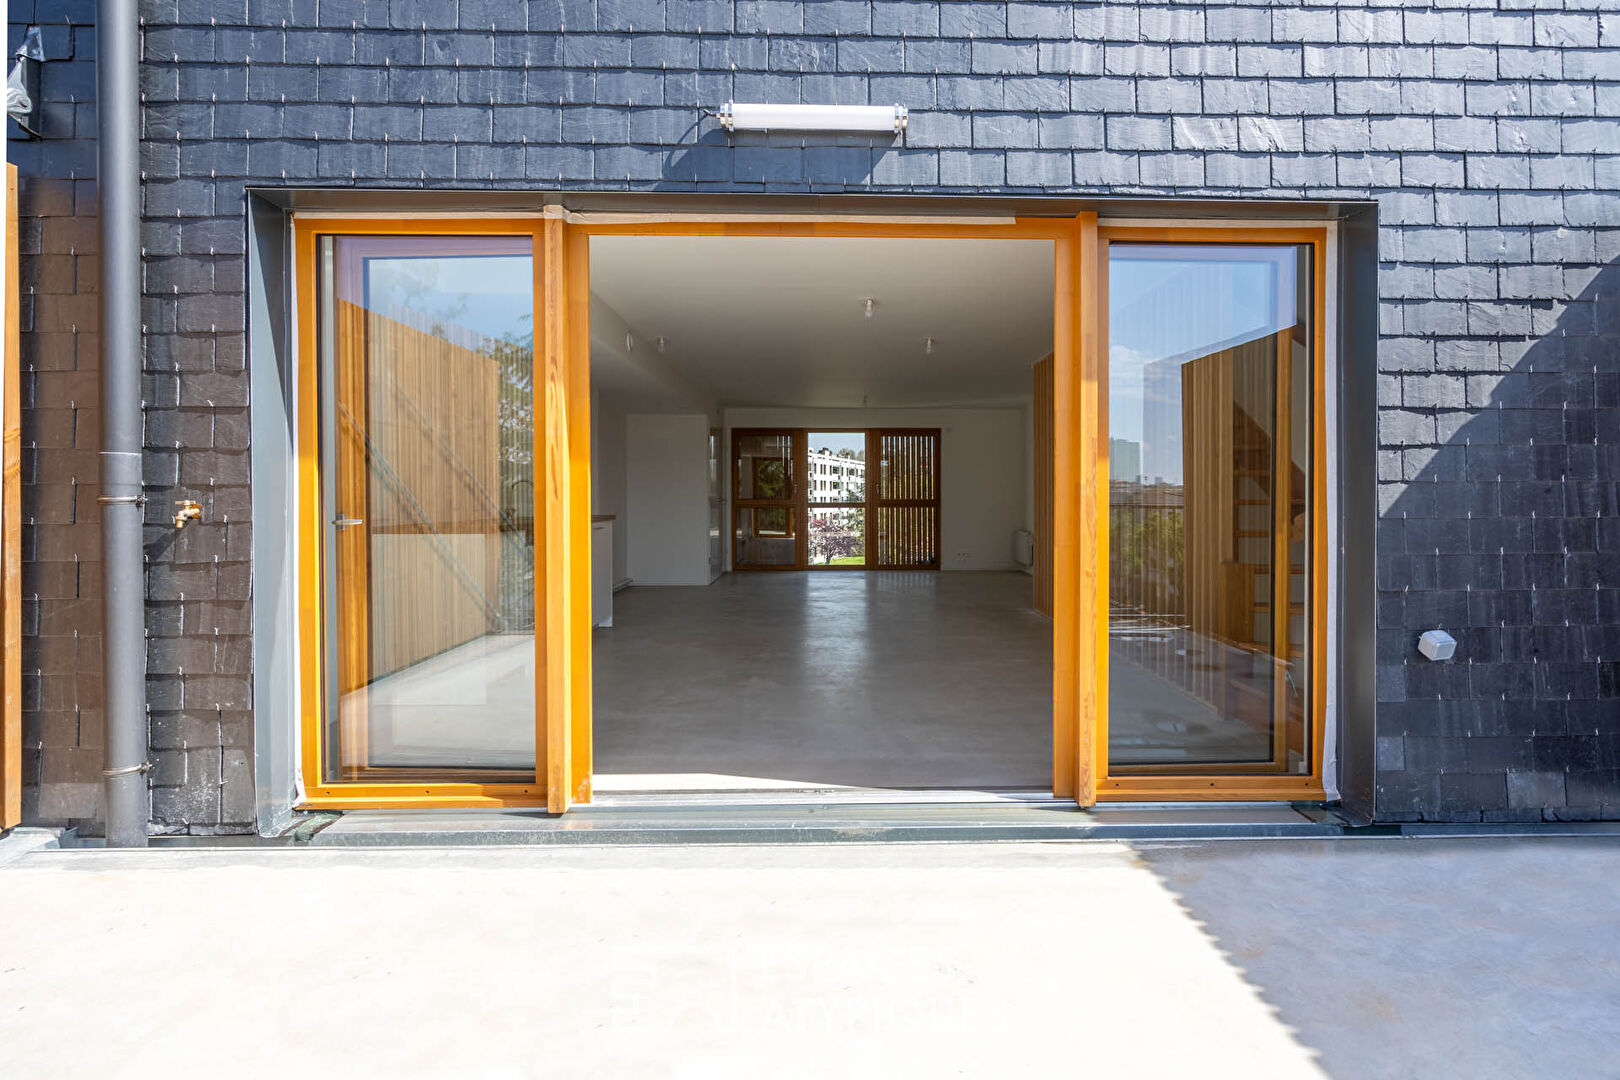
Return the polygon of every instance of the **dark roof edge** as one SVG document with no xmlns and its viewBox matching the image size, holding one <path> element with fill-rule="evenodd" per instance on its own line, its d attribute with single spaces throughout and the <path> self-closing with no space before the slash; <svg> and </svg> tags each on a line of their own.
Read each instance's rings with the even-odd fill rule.
<svg viewBox="0 0 1620 1080">
<path fill-rule="evenodd" d="M 551 206 L 577 213 L 816 214 L 1067 217 L 1091 209 L 1113 217 L 1329 219 L 1341 218 L 1375 204 L 1373 200 L 1244 199 L 1205 197 L 1174 198 L 1134 196 L 1017 195 L 702 192 L 553 191 L 248 186 L 247 192 L 283 209 L 355 212 L 539 212 Z"/>
</svg>

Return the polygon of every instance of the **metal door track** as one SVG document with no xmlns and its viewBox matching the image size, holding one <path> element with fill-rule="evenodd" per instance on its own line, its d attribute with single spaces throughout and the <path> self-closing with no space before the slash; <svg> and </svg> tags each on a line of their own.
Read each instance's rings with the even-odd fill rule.
<svg viewBox="0 0 1620 1080">
<path fill-rule="evenodd" d="M 519 810 L 376 810 L 348 812 L 308 838 L 311 845 L 336 847 L 621 844 L 640 845 L 965 842 L 1320 837 L 1342 836 L 1350 821 L 1322 808 L 1281 804 L 1136 806 L 1079 810 L 1074 804 L 1049 800 L 1045 803 L 848 804 L 838 802 L 728 806 L 638 805 L 628 799 L 616 804 L 579 807 L 562 816 Z"/>
</svg>

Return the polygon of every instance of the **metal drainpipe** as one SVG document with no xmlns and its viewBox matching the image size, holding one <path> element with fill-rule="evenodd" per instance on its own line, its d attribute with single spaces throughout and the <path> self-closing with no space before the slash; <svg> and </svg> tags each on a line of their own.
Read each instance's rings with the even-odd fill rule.
<svg viewBox="0 0 1620 1080">
<path fill-rule="evenodd" d="M 107 847 L 146 847 L 149 812 L 143 561 L 142 422 L 140 289 L 141 285 L 138 61 L 140 45 L 136 3 L 126 0 L 97 0 L 97 130 L 102 258 L 100 347 L 102 431 L 100 514 L 102 523 L 105 715 L 104 800 Z"/>
</svg>

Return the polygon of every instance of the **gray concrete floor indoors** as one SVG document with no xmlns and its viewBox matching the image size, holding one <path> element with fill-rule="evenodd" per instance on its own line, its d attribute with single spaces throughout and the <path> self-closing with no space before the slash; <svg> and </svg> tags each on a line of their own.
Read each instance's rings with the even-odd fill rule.
<svg viewBox="0 0 1620 1080">
<path fill-rule="evenodd" d="M 1031 578 L 1021 573 L 808 571 L 728 573 L 708 587 L 628 588 L 615 596 L 613 628 L 597 629 L 593 639 L 595 768 L 598 789 L 809 786 L 1005 790 L 1051 790 L 1051 622 L 1031 608 Z"/>
</svg>

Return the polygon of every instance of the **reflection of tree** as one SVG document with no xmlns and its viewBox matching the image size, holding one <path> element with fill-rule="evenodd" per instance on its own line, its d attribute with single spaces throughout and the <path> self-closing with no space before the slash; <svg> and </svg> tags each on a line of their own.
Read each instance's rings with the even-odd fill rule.
<svg viewBox="0 0 1620 1080">
<path fill-rule="evenodd" d="M 858 561 L 864 554 L 864 509 L 848 509 L 837 511 L 812 512 L 809 527 L 809 563 L 827 565 L 839 561 Z"/>
<path fill-rule="evenodd" d="M 753 511 L 755 524 L 755 532 L 759 535 L 786 536 L 791 534 L 791 510 L 784 508 L 757 508 Z"/>
<path fill-rule="evenodd" d="M 443 337 L 445 324 L 461 324 L 468 307 L 468 294 L 456 291 L 441 280 L 442 272 L 448 269 L 443 259 L 388 259 L 387 302 L 427 314 L 434 322 L 434 334 Z"/>
<path fill-rule="evenodd" d="M 533 329 L 526 333 L 510 333 L 499 338 L 485 339 L 484 351 L 498 366 L 500 377 L 498 412 L 498 425 L 500 436 L 500 459 L 503 465 L 526 467 L 524 479 L 532 472 L 534 420 L 533 407 Z"/>
<path fill-rule="evenodd" d="M 1110 515 L 1110 603 L 1153 613 L 1178 614 L 1183 612 L 1182 592 L 1185 561 L 1185 514 L 1178 497 L 1174 502 L 1158 496 L 1164 493 L 1131 485 L 1128 493 L 1119 490 L 1126 485 L 1115 485 Z"/>
<path fill-rule="evenodd" d="M 481 351 L 493 361 L 498 369 L 497 432 L 500 491 L 501 538 L 498 573 L 500 601 L 508 630 L 526 633 L 534 628 L 534 591 L 533 528 L 535 499 L 534 476 L 534 397 L 533 329 L 526 333 L 509 333 L 499 338 L 485 338 Z"/>
<path fill-rule="evenodd" d="M 755 459 L 754 468 L 754 491 L 751 497 L 759 499 L 785 499 L 789 497 L 789 486 L 786 462 L 780 458 Z"/>
</svg>

